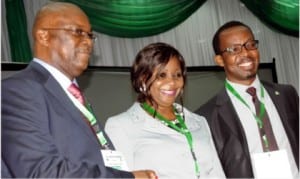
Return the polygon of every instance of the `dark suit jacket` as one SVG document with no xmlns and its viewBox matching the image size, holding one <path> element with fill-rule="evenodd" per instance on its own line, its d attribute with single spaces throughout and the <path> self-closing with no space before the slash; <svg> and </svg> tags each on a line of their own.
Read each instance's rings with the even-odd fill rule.
<svg viewBox="0 0 300 179">
<path fill-rule="evenodd" d="M 79 110 L 75 107 L 57 81 L 53 78 L 49 72 L 36 62 L 31 62 L 26 69 L 8 79 L 2 80 L 2 149 L 2 159 L 10 173 L 12 177 L 20 177 L 25 178 L 30 177 L 49 177 L 53 178 L 62 177 L 67 177 L 76 178 L 80 177 L 89 178 L 93 177 L 102 178 L 133 178 L 132 173 L 120 171 L 110 168 L 104 166 L 99 144 L 95 136 L 90 128 L 84 120 L 82 115 Z"/>
<path fill-rule="evenodd" d="M 245 133 L 243 130 L 241 123 L 230 99 L 224 87 L 216 96 L 215 96 L 205 104 L 200 107 L 195 113 L 205 116 L 209 124 L 215 143 L 226 177 L 233 178 L 245 178 L 253 177 L 250 155 L 248 149 Z M 298 166 L 299 160 L 299 97 L 296 91 L 292 86 L 288 85 L 270 84 L 272 83 L 263 82 L 264 86 L 276 107 L 281 119 L 289 140 L 295 160 Z M 279 92 L 279 96 L 275 94 L 275 91 Z"/>
</svg>

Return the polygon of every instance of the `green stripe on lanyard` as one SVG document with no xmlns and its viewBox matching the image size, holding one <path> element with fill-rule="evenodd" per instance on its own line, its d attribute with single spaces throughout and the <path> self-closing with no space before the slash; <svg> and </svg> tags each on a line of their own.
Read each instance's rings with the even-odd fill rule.
<svg viewBox="0 0 300 179">
<path fill-rule="evenodd" d="M 262 102 L 260 102 L 260 113 L 258 117 L 256 114 L 256 112 L 254 113 L 246 102 L 238 93 L 226 80 L 225 83 L 225 87 L 240 101 L 250 110 L 256 121 L 260 129 L 264 128 L 263 127 L 263 118 L 265 111 L 265 104 Z M 263 137 L 262 135 L 263 142 L 264 140 L 264 144 L 268 149 L 268 141 L 265 135 Z M 262 85 L 260 85 L 261 91 L 260 96 L 261 94 L 261 99 L 264 99 L 264 90 Z"/>
<path fill-rule="evenodd" d="M 92 112 L 90 111 L 92 111 L 89 105 L 85 106 L 78 101 L 74 96 L 70 94 L 69 96 L 71 99 L 73 103 L 81 112 L 89 122 L 96 134 L 98 141 L 104 149 L 108 149 L 108 143 L 102 131 L 97 127 L 100 130 L 96 131 L 94 128 L 94 125 L 98 125 L 96 123 L 96 118 Z"/>
<path fill-rule="evenodd" d="M 265 111 L 265 107 L 264 103 L 261 102 L 260 105 L 260 115 L 258 116 L 257 117 L 256 112 L 254 113 L 246 102 L 238 93 L 226 80 L 225 85 L 225 87 L 240 101 L 249 109 L 255 118 L 255 119 L 259 126 L 259 128 L 262 128 L 263 126 L 262 118 L 263 118 Z M 262 85 L 261 86 L 261 96 L 263 100 L 264 97 L 264 91 Z"/>
<path fill-rule="evenodd" d="M 199 178 L 200 178 L 200 170 L 195 153 L 193 147 L 193 140 L 191 132 L 188 129 L 181 115 L 180 116 L 174 107 L 174 110 L 175 114 L 178 121 L 179 121 L 180 127 L 179 127 L 165 118 L 160 114 L 152 107 L 146 103 L 142 103 L 141 105 L 143 109 L 153 116 L 155 114 L 156 114 L 155 118 L 156 117 L 163 123 L 174 130 L 184 135 L 186 138 L 188 142 L 191 153 L 194 161 L 195 167 L 196 176 Z"/>
</svg>

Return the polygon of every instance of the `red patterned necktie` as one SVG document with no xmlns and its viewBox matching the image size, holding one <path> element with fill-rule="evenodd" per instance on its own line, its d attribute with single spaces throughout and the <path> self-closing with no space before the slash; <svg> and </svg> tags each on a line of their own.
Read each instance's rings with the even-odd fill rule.
<svg viewBox="0 0 300 179">
<path fill-rule="evenodd" d="M 68 90 L 80 103 L 84 105 L 84 98 L 81 91 L 80 90 L 76 84 L 72 83 L 68 88 Z"/>
<path fill-rule="evenodd" d="M 68 88 L 68 90 L 79 102 L 85 106 L 85 101 L 81 91 L 75 83 L 72 83 Z M 91 128 L 92 132 L 96 135 L 94 128 L 91 125 L 88 119 L 84 116 L 83 117 L 87 123 L 90 128 Z M 97 127 L 97 125 L 94 126 Z"/>
<path fill-rule="evenodd" d="M 72 83 L 68 88 L 67 90 L 82 104 L 85 106 L 85 100 L 83 95 L 81 91 L 75 83 Z M 83 115 L 83 117 L 85 121 L 92 131 L 94 135 L 97 139 L 98 141 L 98 136 L 97 134 L 102 131 L 101 130 L 99 127 L 98 122 L 94 123 L 96 124 L 91 125 L 90 121 Z M 102 147 L 107 147 L 107 145 L 106 145 Z M 101 142 L 100 144 L 102 145 Z M 88 107 L 88 104 L 87 105 Z"/>
<path fill-rule="evenodd" d="M 265 113 L 263 117 L 262 116 L 263 127 L 260 129 L 259 130 L 261 137 L 263 149 L 266 153 L 266 151 L 271 151 L 278 150 L 278 146 L 276 142 L 275 136 L 274 136 L 272 128 L 267 111 L 265 111 Z M 260 114 L 260 107 L 261 103 L 257 97 L 256 90 L 254 87 L 249 87 L 247 90 L 248 93 L 252 96 L 252 100 L 255 106 L 256 111 L 256 115 L 259 116 Z M 264 145 L 263 137 L 264 135 L 267 137 L 268 143 L 269 146 Z"/>
</svg>

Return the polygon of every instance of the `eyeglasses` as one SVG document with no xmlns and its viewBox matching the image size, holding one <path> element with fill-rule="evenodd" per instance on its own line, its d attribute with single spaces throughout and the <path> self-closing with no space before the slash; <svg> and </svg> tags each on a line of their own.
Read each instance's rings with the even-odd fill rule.
<svg viewBox="0 0 300 179">
<path fill-rule="evenodd" d="M 258 45 L 259 41 L 257 40 L 251 40 L 249 41 L 248 41 L 243 44 L 235 44 L 230 47 L 226 48 L 222 51 L 219 53 L 221 54 L 225 52 L 229 52 L 227 53 L 234 55 L 239 54 L 242 50 L 242 49 L 244 46 L 246 50 L 254 50 L 258 48 Z"/>
<path fill-rule="evenodd" d="M 96 36 L 96 35 L 91 32 L 87 32 L 81 29 L 77 28 L 73 29 L 61 28 L 43 28 L 43 30 L 63 30 L 69 32 L 71 32 L 74 36 L 82 38 L 83 37 L 87 37 L 93 41 L 95 41 L 97 37 Z"/>
</svg>

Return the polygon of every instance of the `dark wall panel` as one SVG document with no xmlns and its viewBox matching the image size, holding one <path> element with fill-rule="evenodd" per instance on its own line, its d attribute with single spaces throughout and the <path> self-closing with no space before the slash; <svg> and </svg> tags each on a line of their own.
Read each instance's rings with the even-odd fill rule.
<svg viewBox="0 0 300 179">
<path fill-rule="evenodd" d="M 129 68 L 127 67 L 90 67 L 82 76 L 78 78 L 78 82 L 92 106 L 96 117 L 104 124 L 109 116 L 115 115 L 128 109 L 136 99 L 136 94 L 131 88 Z M 215 66 L 211 67 L 188 67 L 187 84 L 184 93 L 184 106 L 193 111 L 196 109 L 219 91 L 224 85 L 225 75 L 222 68 Z M 269 81 L 277 82 L 275 67 L 274 63 L 260 64 L 259 75 L 261 79 Z M 2 64 L 2 79 L 7 77 L 20 70 L 26 67 L 26 65 L 14 64 Z"/>
</svg>

